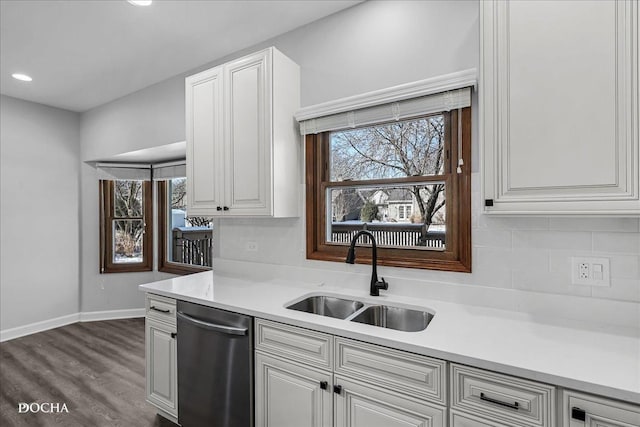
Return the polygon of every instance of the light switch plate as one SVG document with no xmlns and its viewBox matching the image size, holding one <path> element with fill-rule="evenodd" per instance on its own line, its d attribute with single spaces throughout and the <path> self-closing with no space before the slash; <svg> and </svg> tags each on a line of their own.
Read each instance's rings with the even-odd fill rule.
<svg viewBox="0 0 640 427">
<path fill-rule="evenodd" d="M 590 286 L 610 286 L 610 262 L 609 258 L 591 257 L 571 257 L 572 279 L 572 284 Z"/>
</svg>

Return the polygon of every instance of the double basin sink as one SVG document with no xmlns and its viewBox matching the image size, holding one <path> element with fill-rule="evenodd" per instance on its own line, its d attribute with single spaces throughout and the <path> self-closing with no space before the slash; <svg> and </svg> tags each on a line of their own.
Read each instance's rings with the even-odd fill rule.
<svg viewBox="0 0 640 427">
<path fill-rule="evenodd" d="M 379 304 L 371 304 L 349 299 L 325 295 L 317 295 L 308 297 L 298 302 L 289 305 L 285 308 L 299 311 L 376 326 L 407 332 L 417 332 L 425 329 L 433 318 L 435 314 L 425 311 Z"/>
</svg>

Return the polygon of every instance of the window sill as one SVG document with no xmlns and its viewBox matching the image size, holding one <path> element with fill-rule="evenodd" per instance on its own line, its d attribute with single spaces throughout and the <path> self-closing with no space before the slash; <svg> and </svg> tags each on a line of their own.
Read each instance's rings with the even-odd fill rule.
<svg viewBox="0 0 640 427">
<path fill-rule="evenodd" d="M 179 275 L 186 275 L 208 271 L 212 271 L 212 267 L 195 266 L 191 266 L 183 264 L 173 263 L 167 263 L 158 267 L 158 271 L 168 273 Z"/>
</svg>

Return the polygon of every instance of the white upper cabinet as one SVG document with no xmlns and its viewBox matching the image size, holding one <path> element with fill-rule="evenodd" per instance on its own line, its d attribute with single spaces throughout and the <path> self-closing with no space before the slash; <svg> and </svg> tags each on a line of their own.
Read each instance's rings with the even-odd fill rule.
<svg viewBox="0 0 640 427">
<path fill-rule="evenodd" d="M 224 164 L 222 160 L 223 126 L 223 115 L 222 68 L 215 68 L 188 78 L 186 86 L 186 108 L 187 120 L 186 125 L 187 151 L 186 155 L 187 165 L 187 191 L 188 211 L 190 215 L 205 215 L 214 211 L 223 204 L 219 186 L 213 186 L 216 181 L 223 178 L 221 169 Z"/>
<path fill-rule="evenodd" d="M 186 119 L 188 210 L 190 214 L 201 216 L 258 216 L 291 217 L 298 216 L 300 180 L 298 170 L 300 143 L 293 115 L 299 107 L 299 66 L 274 48 L 264 50 L 186 78 Z"/>
<path fill-rule="evenodd" d="M 640 129 L 638 59 L 640 55 L 638 31 L 638 0 L 602 1 L 517 1 L 487 0 L 481 2 L 481 60 L 480 121 L 482 145 L 482 171 L 485 212 L 512 214 L 545 214 L 640 215 L 639 142 Z"/>
</svg>

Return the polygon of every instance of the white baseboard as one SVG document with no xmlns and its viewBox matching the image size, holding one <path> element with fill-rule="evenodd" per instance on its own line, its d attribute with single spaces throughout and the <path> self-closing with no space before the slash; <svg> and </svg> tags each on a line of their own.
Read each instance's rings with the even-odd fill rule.
<svg viewBox="0 0 640 427">
<path fill-rule="evenodd" d="M 144 317 L 145 315 L 145 308 L 140 308 L 138 309 L 110 310 L 106 311 L 83 312 L 79 313 L 79 322 L 85 322 L 107 320 Z"/>
<path fill-rule="evenodd" d="M 59 327 L 78 322 L 80 317 L 78 312 L 73 314 L 33 323 L 26 325 L 0 331 L 0 342 L 2 342 L 21 337 L 35 333 L 40 332 Z"/>
<path fill-rule="evenodd" d="M 0 342 L 2 342 L 67 325 L 78 322 L 84 322 L 121 319 L 143 317 L 145 316 L 145 308 L 136 309 L 114 310 L 76 313 L 60 317 L 0 331 Z"/>
</svg>

